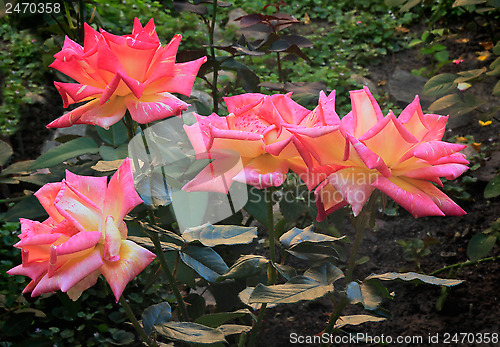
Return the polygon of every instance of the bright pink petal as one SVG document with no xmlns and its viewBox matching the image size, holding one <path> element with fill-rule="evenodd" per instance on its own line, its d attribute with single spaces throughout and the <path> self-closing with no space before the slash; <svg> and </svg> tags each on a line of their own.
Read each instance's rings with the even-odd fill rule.
<svg viewBox="0 0 500 347">
<path fill-rule="evenodd" d="M 421 141 L 424 137 L 429 131 L 429 128 L 421 108 L 418 96 L 416 96 L 412 103 L 411 103 L 403 110 L 398 119 L 403 125 L 417 140 Z"/>
<path fill-rule="evenodd" d="M 411 183 L 427 194 L 445 215 L 452 216 L 459 216 L 464 215 L 467 213 L 461 208 L 447 196 L 431 183 L 429 182 L 418 180 L 413 180 Z"/>
<path fill-rule="evenodd" d="M 88 176 L 83 176 L 77 175 L 67 170 L 66 171 L 66 181 L 77 191 L 85 196 L 97 206 L 97 207 L 102 208 L 104 200 L 103 192 L 107 186 L 107 176 L 98 177 Z"/>
<path fill-rule="evenodd" d="M 207 146 L 209 142 L 209 135 L 204 135 L 202 132 L 201 127 L 199 122 L 198 122 L 190 126 L 183 124 L 183 128 L 188 137 L 193 148 L 196 154 L 200 153 L 204 153 L 208 150 Z"/>
<path fill-rule="evenodd" d="M 103 257 L 104 261 L 112 261 L 110 262 L 116 261 L 120 259 L 119 252 L 122 241 L 121 234 L 119 230 L 114 221 L 112 216 L 108 216 L 106 219 L 105 230 L 104 250 Z"/>
<path fill-rule="evenodd" d="M 362 143 L 353 137 L 349 135 L 349 140 L 354 150 L 362 160 L 367 169 L 374 169 L 378 171 L 383 175 L 387 177 L 391 177 L 391 171 L 388 167 L 384 160 L 378 155 L 372 151 L 366 146 Z M 350 151 L 349 157 L 352 161 L 354 157 L 354 153 Z"/>
<path fill-rule="evenodd" d="M 425 114 L 424 117 L 428 126 L 430 130 L 424 137 L 421 141 L 440 141 L 444 134 L 448 117 L 449 116 L 444 116 L 433 114 Z"/>
<path fill-rule="evenodd" d="M 70 220 L 81 227 L 80 231 L 95 231 L 100 230 L 102 222 L 102 212 L 98 206 L 88 198 L 77 190 L 71 184 L 63 180 L 64 184 L 56 199 L 55 205 L 61 215 Z"/>
<path fill-rule="evenodd" d="M 37 198 L 45 210 L 54 220 L 57 223 L 61 222 L 64 218 L 57 210 L 54 204 L 57 196 L 62 186 L 61 181 L 56 183 L 48 183 L 43 186 L 34 194 Z"/>
<path fill-rule="evenodd" d="M 228 129 L 236 131 L 245 132 L 249 132 L 263 135 L 269 127 L 271 123 L 258 116 L 259 111 L 263 107 L 255 107 L 244 112 L 232 113 L 226 117 Z"/>
<path fill-rule="evenodd" d="M 63 100 L 63 107 L 68 107 L 69 105 L 103 93 L 103 89 L 91 86 L 74 83 L 68 83 L 54 82 L 56 88 L 60 94 Z"/>
<path fill-rule="evenodd" d="M 252 108 L 253 108 L 262 101 L 265 96 L 264 94 L 256 93 L 247 93 L 229 97 L 224 97 L 223 99 L 227 107 L 229 113 L 240 114 L 247 111 Z"/>
<path fill-rule="evenodd" d="M 433 199 L 416 185 L 424 181 L 398 177 L 393 176 L 388 179 L 380 175 L 372 185 L 387 195 L 413 215 L 416 218 L 426 216 L 443 216 L 445 215 L 438 206 L 434 203 Z"/>
<path fill-rule="evenodd" d="M 106 262 L 102 265 L 101 270 L 113 292 L 117 301 L 118 301 L 126 285 L 134 278 L 155 258 L 155 254 L 129 240 L 123 240 L 120 250 L 120 260 L 113 262 Z"/>
<path fill-rule="evenodd" d="M 76 301 L 81 296 L 82 292 L 91 287 L 97 283 L 97 280 L 101 273 L 99 269 L 88 275 L 87 275 L 87 276 L 78 282 L 67 291 L 67 293 L 71 300 Z"/>
<path fill-rule="evenodd" d="M 437 165 L 452 163 L 455 164 L 461 164 L 468 165 L 469 163 L 470 162 L 466 159 L 466 155 L 462 153 L 458 152 L 440 158 L 434 161 L 428 161 L 430 164 Z"/>
<path fill-rule="evenodd" d="M 351 91 L 350 93 L 354 128 L 354 135 L 357 139 L 371 128 L 384 117 L 378 104 L 366 86 L 361 90 Z"/>
<path fill-rule="evenodd" d="M 104 216 L 112 216 L 115 222 L 119 225 L 122 221 L 126 214 L 130 212 L 136 206 L 143 202 L 135 190 L 131 166 L 131 162 L 129 158 L 126 158 L 109 182 L 108 188 L 105 193 L 105 199 Z"/>
<path fill-rule="evenodd" d="M 414 156 L 418 158 L 426 160 L 431 162 L 439 159 L 439 158 L 448 156 L 461 150 L 467 147 L 466 145 L 451 143 L 440 141 L 431 141 L 422 143 L 417 146 L 411 151 Z"/>
<path fill-rule="evenodd" d="M 63 243 L 55 247 L 55 249 L 57 256 L 60 256 L 79 252 L 95 247 L 101 239 L 102 235 L 100 231 L 83 231 L 73 236 Z"/>
<path fill-rule="evenodd" d="M 147 75 L 148 77 L 144 84 L 148 85 L 163 77 L 174 77 L 175 62 L 177 51 L 182 37 L 179 33 L 172 38 L 172 39 L 166 47 L 162 50 L 160 55 L 154 59 L 149 67 Z"/>
<path fill-rule="evenodd" d="M 84 52 L 86 52 L 93 48 L 98 42 L 101 38 L 102 40 L 102 35 L 86 23 L 84 23 Z"/>
<path fill-rule="evenodd" d="M 294 101 L 290 98 L 290 94 L 285 95 L 281 94 L 274 94 L 267 98 L 271 99 L 280 117 L 284 123 L 291 124 L 299 124 L 310 112 L 309 110 Z"/>
<path fill-rule="evenodd" d="M 334 125 L 340 124 L 340 119 L 335 111 L 335 91 L 332 91 L 329 96 L 326 96 L 323 91 L 320 91 L 319 97 L 319 101 L 318 106 L 305 117 L 300 123 L 300 125 L 309 128 L 313 128 L 317 126 Z"/>
<path fill-rule="evenodd" d="M 371 195 L 374 189 L 372 183 L 376 181 L 379 175 L 374 172 L 357 168 L 346 168 L 337 171 L 329 176 L 328 180 L 330 183 L 342 197 L 346 201 L 352 206 L 352 211 L 356 217 L 361 211 L 364 205 Z"/>
<path fill-rule="evenodd" d="M 112 53 L 116 56 L 127 75 L 136 80 L 143 82 L 146 78 L 146 73 L 150 65 L 155 53 L 161 46 L 160 42 L 155 43 L 136 40 L 131 37 L 117 36 L 104 31 L 102 31 L 102 35 L 106 40 Z"/>
<path fill-rule="evenodd" d="M 77 258 L 69 262 L 62 268 L 57 271 L 52 277 L 48 277 L 48 274 L 44 275 L 33 290 L 32 293 L 32 297 L 35 297 L 41 294 L 48 293 L 58 290 L 65 292 L 75 285 L 84 278 L 100 268 L 103 264 L 101 257 L 100 250 L 96 249 L 83 258 Z"/>
<path fill-rule="evenodd" d="M 48 128 L 56 128 L 69 127 L 75 124 L 85 124 L 98 125 L 106 129 L 120 120 L 124 115 L 127 109 L 122 97 L 115 97 L 100 107 L 98 100 L 93 100 L 85 104 L 66 114 L 47 125 Z"/>
<path fill-rule="evenodd" d="M 314 192 L 318 213 L 317 217 L 317 221 L 320 222 L 324 220 L 328 214 L 332 213 L 348 204 L 343 198 L 341 194 L 331 185 L 327 179 L 316 188 Z"/>
<path fill-rule="evenodd" d="M 358 140 L 363 143 L 373 152 L 380 156 L 388 166 L 393 166 L 398 163 L 402 155 L 415 145 L 419 141 L 410 133 L 409 133 L 390 111 L 388 116 L 384 118 L 373 126 L 370 130 L 364 133 Z M 388 139 L 390 139 L 390 145 L 388 145 Z"/>
<path fill-rule="evenodd" d="M 264 150 L 263 136 L 255 133 L 232 130 L 224 130 L 211 127 L 210 129 L 211 135 L 210 139 L 212 142 L 208 144 L 207 148 L 210 150 L 215 149 L 230 149 L 238 152 L 243 157 L 254 158 L 262 154 Z"/>
<path fill-rule="evenodd" d="M 57 59 L 48 67 L 53 68 L 70 77 L 81 84 L 102 88 L 106 85 L 106 81 L 98 71 L 89 64 L 87 56 L 93 52 L 86 52 L 84 58 L 83 52 L 78 44 L 80 48 L 70 47 L 63 48 L 60 52 L 53 56 Z"/>
<path fill-rule="evenodd" d="M 234 180 L 254 186 L 259 189 L 273 186 L 276 187 L 280 186 L 285 181 L 289 166 L 286 160 L 282 160 L 267 154 L 258 157 L 252 160 L 247 164 L 245 166 L 243 170 L 234 177 Z"/>
<path fill-rule="evenodd" d="M 183 63 L 175 63 L 174 76 L 161 78 L 148 85 L 145 91 L 146 94 L 160 93 L 163 92 L 177 93 L 190 96 L 194 81 L 202 64 L 206 62 L 207 58 L 203 57 L 196 60 Z"/>
<path fill-rule="evenodd" d="M 295 158 L 288 161 L 290 168 L 306 185 L 309 191 L 311 191 L 322 182 L 326 180 L 329 175 L 344 167 L 328 166 L 320 166 L 316 161 L 310 169 L 301 158 Z"/>
<path fill-rule="evenodd" d="M 192 180 L 185 185 L 182 189 L 187 192 L 202 191 L 209 191 L 223 193 L 227 194 L 234 178 L 243 168 L 240 155 L 236 152 L 231 150 L 214 150 L 209 153 L 198 153 L 197 159 L 212 159 L 212 161 Z"/>
<path fill-rule="evenodd" d="M 439 177 L 443 177 L 449 180 L 452 180 L 458 177 L 463 173 L 468 170 L 468 166 L 460 164 L 451 164 L 435 165 L 426 167 L 410 171 L 407 171 L 403 174 L 408 177 L 421 179 L 425 180 L 434 181 Z"/>
<path fill-rule="evenodd" d="M 7 274 L 12 275 L 21 275 L 30 277 L 32 280 L 36 280 L 43 274 L 47 271 L 48 261 L 43 262 L 34 262 L 32 263 L 19 265 L 7 271 Z"/>
<path fill-rule="evenodd" d="M 293 133 L 295 137 L 311 154 L 318 162 L 321 165 L 350 165 L 344 163 L 343 159 L 346 145 L 346 139 L 338 129 L 338 126 L 324 126 L 326 127 L 304 128 L 288 128 L 289 131 Z M 304 160 L 308 160 L 303 156 Z"/>
<path fill-rule="evenodd" d="M 169 93 L 162 93 L 149 96 L 144 96 L 139 100 L 133 96 L 128 97 L 125 101 L 125 103 L 131 115 L 132 119 L 141 124 L 144 124 L 176 115 L 178 115 L 183 111 L 187 110 L 189 105 Z"/>
</svg>

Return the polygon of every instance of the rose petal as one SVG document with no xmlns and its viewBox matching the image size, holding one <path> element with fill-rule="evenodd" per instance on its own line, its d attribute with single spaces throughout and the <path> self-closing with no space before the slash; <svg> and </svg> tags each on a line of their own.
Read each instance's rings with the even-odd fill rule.
<svg viewBox="0 0 500 347">
<path fill-rule="evenodd" d="M 117 303 L 126 285 L 134 278 L 156 257 L 153 253 L 129 240 L 124 240 L 121 245 L 120 252 L 120 260 L 113 262 L 106 262 L 101 266 L 101 271 L 109 284 L 115 296 Z"/>
<path fill-rule="evenodd" d="M 112 216 L 116 224 L 120 224 L 127 213 L 128 213 L 136 206 L 143 202 L 135 190 L 131 166 L 131 162 L 129 158 L 126 158 L 110 180 L 108 187 L 105 193 L 104 216 Z"/>
<path fill-rule="evenodd" d="M 132 96 L 129 97 L 124 101 L 131 115 L 132 119 L 139 123 L 144 124 L 176 115 L 178 115 L 183 111 L 187 110 L 188 104 L 168 93 L 160 93 L 160 94 L 148 96 L 144 96 L 139 100 Z"/>
</svg>

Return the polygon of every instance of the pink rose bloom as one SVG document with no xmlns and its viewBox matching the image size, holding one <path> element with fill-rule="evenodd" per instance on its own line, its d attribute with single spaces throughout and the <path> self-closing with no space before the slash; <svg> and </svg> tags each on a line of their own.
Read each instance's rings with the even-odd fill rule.
<svg viewBox="0 0 500 347">
<path fill-rule="evenodd" d="M 104 275 L 118 301 L 127 283 L 137 276 L 155 257 L 153 253 L 131 241 L 127 240 L 127 228 L 123 220 L 124 216 L 142 201 L 136 192 L 134 187 L 130 160 L 127 158 L 107 184 L 107 177 L 96 177 L 80 176 L 67 171 L 65 180 L 58 183 L 48 183 L 34 194 L 50 216 L 42 223 L 21 218 L 21 228 L 20 241 L 14 246 L 22 250 L 22 264 L 7 271 L 11 275 L 25 275 L 33 280 L 24 288 L 23 293 L 31 292 L 32 297 L 59 290 L 68 294 L 71 299 L 77 300 L 82 292 L 95 284 L 100 274 Z"/>
<path fill-rule="evenodd" d="M 227 192 L 233 180 L 246 183 L 260 189 L 273 186 L 278 187 L 285 181 L 287 173 L 291 169 L 304 179 L 308 186 L 314 187 L 327 176 L 321 170 L 317 170 L 313 173 L 308 169 L 299 152 L 304 150 L 301 145 L 283 125 L 295 125 L 305 123 L 313 123 L 317 117 L 322 117 L 318 112 L 314 113 L 296 103 L 287 95 L 277 94 L 269 96 L 255 93 L 249 93 L 224 99 L 230 113 L 227 117 L 221 117 L 215 114 L 205 117 L 197 115 L 197 123 L 184 127 L 197 155 L 197 159 L 208 158 L 215 160 L 182 188 L 187 191 L 206 191 Z M 315 161 L 313 157 L 306 157 L 310 162 Z M 236 165 L 240 159 L 243 167 Z"/>
<path fill-rule="evenodd" d="M 345 165 L 333 173 L 315 189 L 318 209 L 318 220 L 322 220 L 330 213 L 350 203 L 355 215 L 359 213 L 375 188 L 379 189 L 416 217 L 435 215 L 462 215 L 466 213 L 432 183 L 442 186 L 440 178 L 455 179 L 468 169 L 465 155 L 458 152 L 467 146 L 441 141 L 448 117 L 431 114 L 423 114 L 418 97 L 396 118 L 392 112 L 384 117 L 379 106 L 367 88 L 351 92 L 352 112 L 342 118 L 340 126 L 336 129 L 320 126 L 309 128 L 288 128 L 294 135 L 310 152 L 320 165 Z M 334 108 L 333 102 L 329 107 Z"/>
<path fill-rule="evenodd" d="M 143 28 L 136 17 L 131 35 L 118 36 L 110 34 L 102 29 L 98 32 L 85 23 L 84 48 L 67 37 L 62 50 L 53 57 L 57 58 L 50 66 L 75 80 L 78 83 L 54 83 L 62 97 L 65 107 L 71 104 L 86 101 L 88 102 L 50 123 L 47 127 L 52 128 L 68 127 L 74 124 L 94 124 L 106 128 L 120 120 L 128 109 L 134 121 L 143 124 L 176 115 L 187 109 L 187 104 L 170 93 L 178 93 L 189 96 L 200 66 L 206 61 L 206 57 L 184 63 L 175 63 L 176 54 L 182 35 L 175 35 L 168 45 L 163 48 L 155 31 L 153 19 Z"/>
</svg>

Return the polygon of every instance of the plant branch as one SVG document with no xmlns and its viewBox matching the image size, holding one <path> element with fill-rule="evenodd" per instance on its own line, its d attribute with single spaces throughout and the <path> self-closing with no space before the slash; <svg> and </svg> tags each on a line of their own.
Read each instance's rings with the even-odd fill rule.
<svg viewBox="0 0 500 347">
<path fill-rule="evenodd" d="M 213 112 L 218 114 L 218 91 L 217 87 L 218 71 L 219 66 L 216 60 L 214 44 L 214 39 L 215 29 L 217 10 L 217 1 L 213 0 L 212 14 L 212 18 L 210 27 L 209 32 L 209 41 L 211 56 L 214 62 L 213 69 L 212 93 L 213 103 Z"/>
<path fill-rule="evenodd" d="M 273 210 L 273 187 L 266 188 L 266 203 L 268 231 L 270 254 L 270 260 L 271 260 L 268 264 L 268 285 L 275 285 L 277 278 L 277 272 L 273 264 L 276 262 L 275 243 L 274 223 Z M 255 323 L 252 329 L 249 342 L 249 346 L 252 347 L 254 346 L 256 338 L 264 317 L 267 304 L 263 303 L 260 308 L 259 314 Z"/>
<path fill-rule="evenodd" d="M 124 309 L 128 317 L 136 330 L 147 345 L 151 347 L 158 347 L 157 343 L 151 340 L 141 326 L 134 314 L 131 308 L 124 297 L 124 295 L 121 295 L 119 301 L 121 305 Z"/>
<path fill-rule="evenodd" d="M 180 317 L 181 321 L 188 321 L 189 319 L 188 313 L 182 296 L 177 286 L 176 280 L 174 276 L 168 267 L 166 259 L 162 249 L 161 244 L 158 233 L 155 232 L 151 233 L 146 231 L 146 232 L 152 241 L 155 247 L 156 252 L 159 258 L 161 266 L 163 270 L 167 277 L 169 283 L 176 298 L 180 313 Z M 151 223 L 156 226 L 156 223 L 154 213 L 152 210 L 148 209 L 149 218 Z"/>
<path fill-rule="evenodd" d="M 447 266 L 446 266 L 431 273 L 428 275 L 434 276 L 445 271 L 452 269 L 457 267 L 470 266 L 487 262 L 490 262 L 500 260 L 500 256 L 494 256 L 492 257 L 484 258 L 473 261 L 467 261 Z"/>
</svg>

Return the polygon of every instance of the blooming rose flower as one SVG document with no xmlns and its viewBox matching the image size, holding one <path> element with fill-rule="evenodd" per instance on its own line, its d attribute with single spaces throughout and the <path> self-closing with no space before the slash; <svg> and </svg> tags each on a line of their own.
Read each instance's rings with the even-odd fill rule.
<svg viewBox="0 0 500 347">
<path fill-rule="evenodd" d="M 290 132 L 305 146 L 320 165 L 344 165 L 316 188 L 315 192 L 318 209 L 318 220 L 324 219 L 326 215 L 350 203 L 355 215 L 359 213 L 374 189 L 379 189 L 410 212 L 415 217 L 434 215 L 462 215 L 466 213 L 432 183 L 442 186 L 440 178 L 454 179 L 466 171 L 468 162 L 460 151 L 467 146 L 441 141 L 448 117 L 431 114 L 423 114 L 418 97 L 396 118 L 391 111 L 385 118 L 379 106 L 367 88 L 350 92 L 352 111 L 341 120 L 340 126 L 336 129 L 320 126 L 309 128 L 288 127 Z M 333 102 L 329 107 L 333 109 Z"/>
<path fill-rule="evenodd" d="M 232 180 L 247 183 L 260 189 L 273 186 L 280 186 L 284 181 L 290 168 L 301 176 L 308 185 L 314 188 L 325 176 L 318 167 L 313 174 L 307 167 L 299 152 L 303 149 L 300 142 L 295 143 L 294 137 L 283 125 L 311 124 L 318 121 L 323 115 L 320 111 L 312 112 L 296 103 L 287 95 L 277 94 L 269 96 L 253 93 L 224 98 L 230 114 L 226 117 L 221 117 L 215 114 L 205 117 L 196 115 L 197 123 L 184 127 L 197 155 L 197 159 L 208 158 L 215 159 L 200 174 L 182 188 L 187 191 L 195 191 L 199 190 L 223 192 L 227 193 Z M 303 157 L 310 162 L 315 160 L 304 153 Z M 238 169 L 237 163 L 241 158 L 243 170 Z"/>
<path fill-rule="evenodd" d="M 52 128 L 68 127 L 74 124 L 94 124 L 106 128 L 120 120 L 128 109 L 134 121 L 143 124 L 175 115 L 186 109 L 188 105 L 170 93 L 178 93 L 189 96 L 196 76 L 201 65 L 206 61 L 206 57 L 184 63 L 175 63 L 176 54 L 182 35 L 175 35 L 168 45 L 163 48 L 155 31 L 153 19 L 143 28 L 138 19 L 135 18 L 132 34 L 121 36 L 113 35 L 101 29 L 99 33 L 85 23 L 84 48 L 67 37 L 62 50 L 55 55 L 55 61 L 49 66 L 74 79 L 77 83 L 54 83 L 62 98 L 65 106 L 84 101 L 88 102 L 50 123 L 47 127 Z"/>
<path fill-rule="evenodd" d="M 80 176 L 67 171 L 65 181 L 47 184 L 34 193 L 50 217 L 42 223 L 21 218 L 21 228 L 20 241 L 13 246 L 22 249 L 22 264 L 7 271 L 11 275 L 25 275 L 33 280 L 25 288 L 23 293 L 30 292 L 33 297 L 58 290 L 65 292 L 74 300 L 78 299 L 82 292 L 95 284 L 100 274 L 104 275 L 118 301 L 127 283 L 139 274 L 155 257 L 153 253 L 127 239 L 127 228 L 123 220 L 124 216 L 142 201 L 134 189 L 130 160 L 127 158 L 107 184 L 107 177 L 96 177 Z"/>
</svg>

